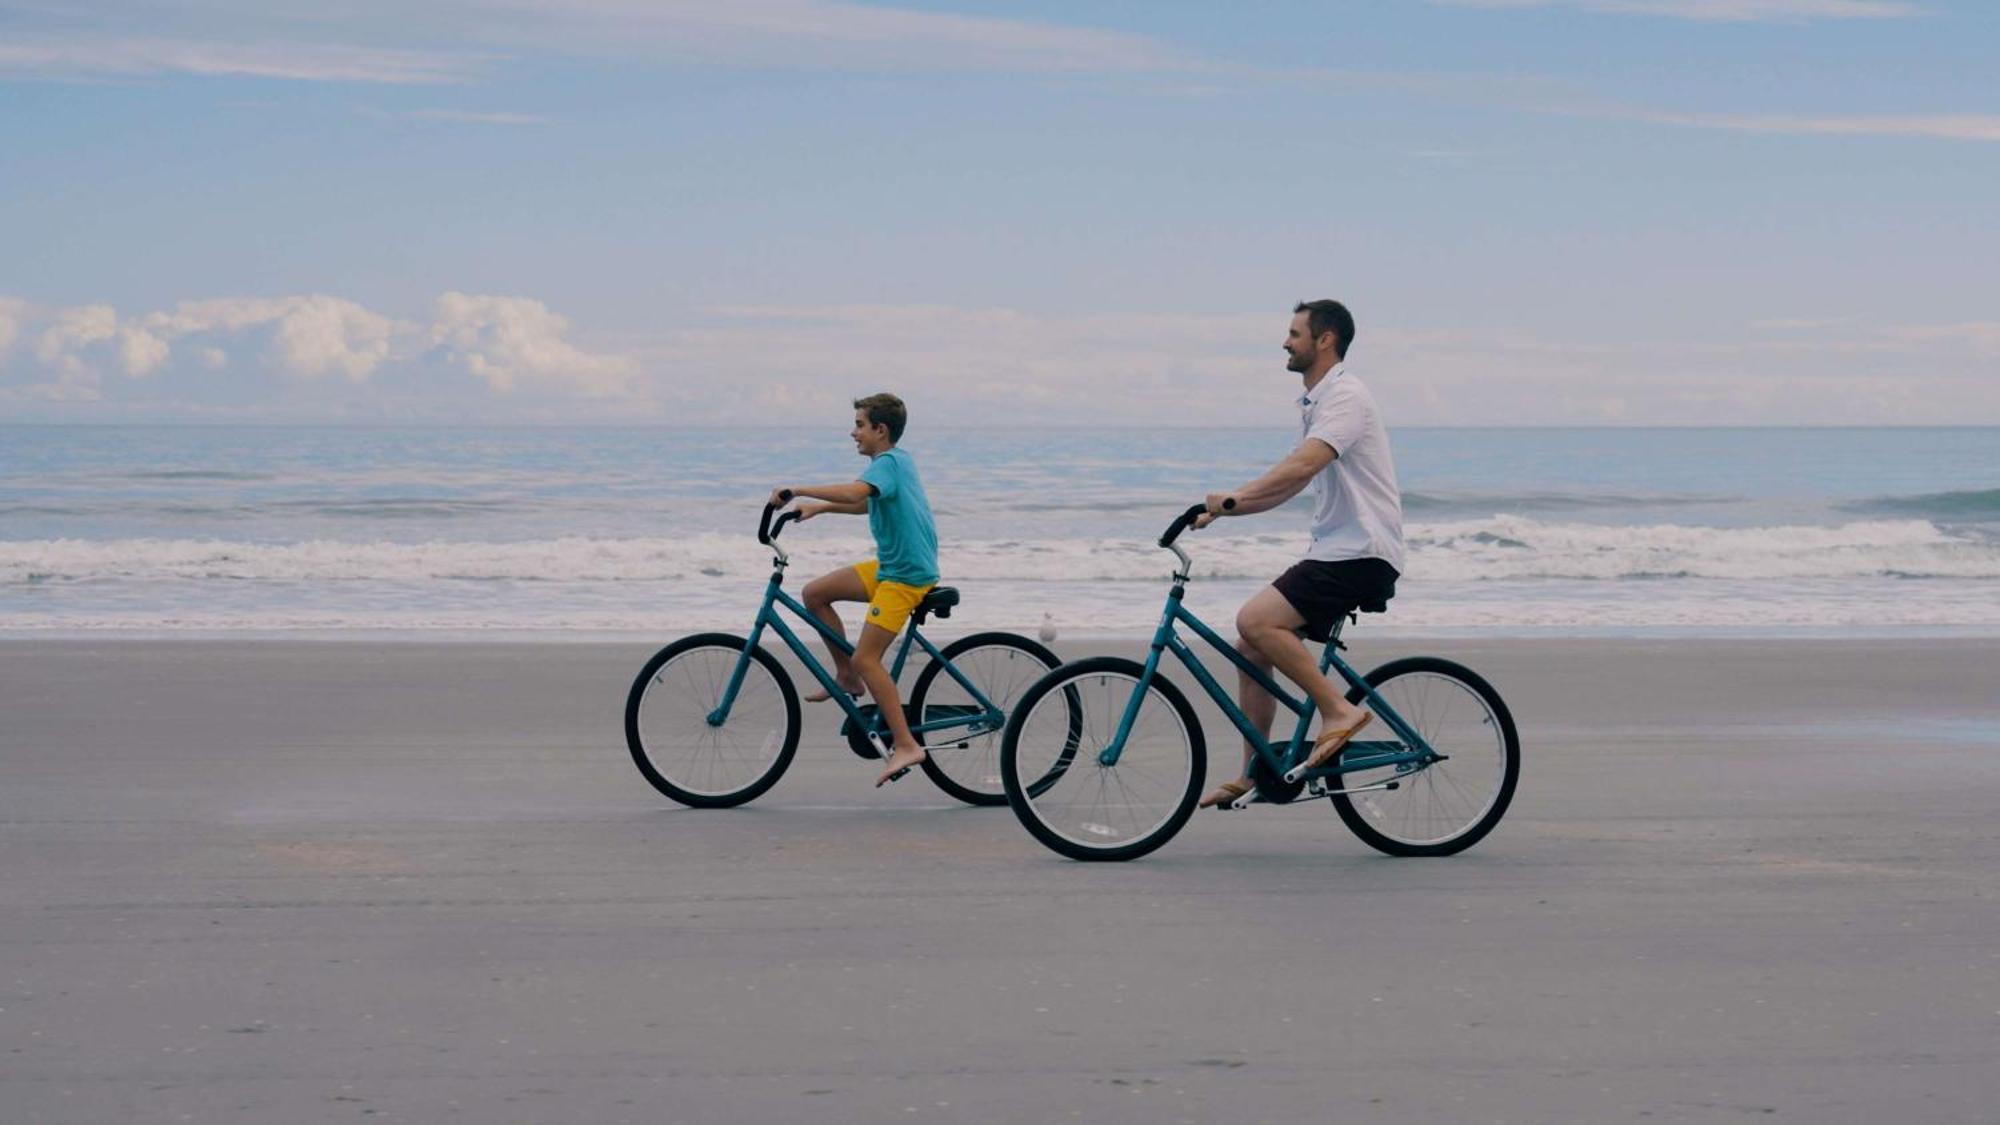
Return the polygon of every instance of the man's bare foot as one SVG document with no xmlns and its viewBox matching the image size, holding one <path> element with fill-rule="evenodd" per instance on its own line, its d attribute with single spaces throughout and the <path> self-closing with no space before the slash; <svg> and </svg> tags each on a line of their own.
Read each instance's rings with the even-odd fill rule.
<svg viewBox="0 0 2000 1125">
<path fill-rule="evenodd" d="M 898 778 L 903 774 L 926 759 L 928 753 L 921 745 L 912 745 L 894 750 L 886 761 L 884 770 L 875 783 L 878 788 Z"/>
<path fill-rule="evenodd" d="M 839 686 L 852 698 L 859 698 L 865 690 L 857 675 L 852 681 L 838 680 Z M 804 702 L 818 702 L 830 700 L 831 695 L 823 689 L 803 696 Z"/>
</svg>

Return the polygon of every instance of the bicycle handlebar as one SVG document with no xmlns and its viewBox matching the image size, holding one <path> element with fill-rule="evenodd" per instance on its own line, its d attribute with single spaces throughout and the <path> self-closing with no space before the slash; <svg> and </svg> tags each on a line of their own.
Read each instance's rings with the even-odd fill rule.
<svg viewBox="0 0 2000 1125">
<path fill-rule="evenodd" d="M 801 518 L 799 513 L 795 510 L 784 513 L 773 527 L 771 517 L 776 508 L 768 503 L 762 510 L 757 536 L 760 544 L 771 545 L 780 533 L 787 522 L 791 522 Z M 795 494 L 790 490 L 783 490 L 780 495 L 784 502 L 789 502 Z"/>
<path fill-rule="evenodd" d="M 1207 511 L 1206 503 L 1198 503 L 1190 507 L 1174 520 L 1159 539 L 1158 546 L 1164 549 L 1171 548 L 1175 541 L 1193 522 Z M 1237 505 L 1234 497 L 1224 499 L 1223 506 L 1224 511 L 1233 510 Z"/>
</svg>

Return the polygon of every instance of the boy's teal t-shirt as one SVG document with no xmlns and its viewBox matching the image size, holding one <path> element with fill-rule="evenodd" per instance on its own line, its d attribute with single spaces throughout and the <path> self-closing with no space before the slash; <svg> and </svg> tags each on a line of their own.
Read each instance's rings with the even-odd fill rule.
<svg viewBox="0 0 2000 1125">
<path fill-rule="evenodd" d="M 877 580 L 922 587 L 938 582 L 936 533 L 930 507 L 910 454 L 894 447 L 873 458 L 860 479 L 876 491 L 868 502 L 869 525 L 877 546 L 878 564 Z"/>
</svg>

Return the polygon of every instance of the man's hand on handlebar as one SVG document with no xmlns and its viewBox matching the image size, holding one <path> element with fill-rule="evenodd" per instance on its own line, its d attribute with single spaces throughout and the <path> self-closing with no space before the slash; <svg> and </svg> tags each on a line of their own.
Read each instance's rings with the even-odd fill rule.
<svg viewBox="0 0 2000 1125">
<path fill-rule="evenodd" d="M 1192 529 L 1199 530 L 1208 526 L 1225 513 L 1236 506 L 1234 498 L 1230 493 L 1215 492 L 1207 495 L 1205 503 L 1206 511 L 1195 519 L 1190 525 Z"/>
<path fill-rule="evenodd" d="M 767 507 L 774 509 L 779 509 L 790 503 L 794 496 L 794 490 L 782 486 L 773 490 L 767 502 Z M 802 513 L 800 519 L 807 518 Z"/>
</svg>

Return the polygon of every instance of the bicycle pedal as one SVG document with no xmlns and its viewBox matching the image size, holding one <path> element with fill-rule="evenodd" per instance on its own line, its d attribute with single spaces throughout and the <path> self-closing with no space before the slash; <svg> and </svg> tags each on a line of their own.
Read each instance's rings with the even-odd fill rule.
<svg viewBox="0 0 2000 1125">
<path fill-rule="evenodd" d="M 1269 803 L 1254 788 L 1244 794 L 1217 807 L 1225 811 L 1239 811 L 1246 810 L 1253 805 Z"/>
</svg>

